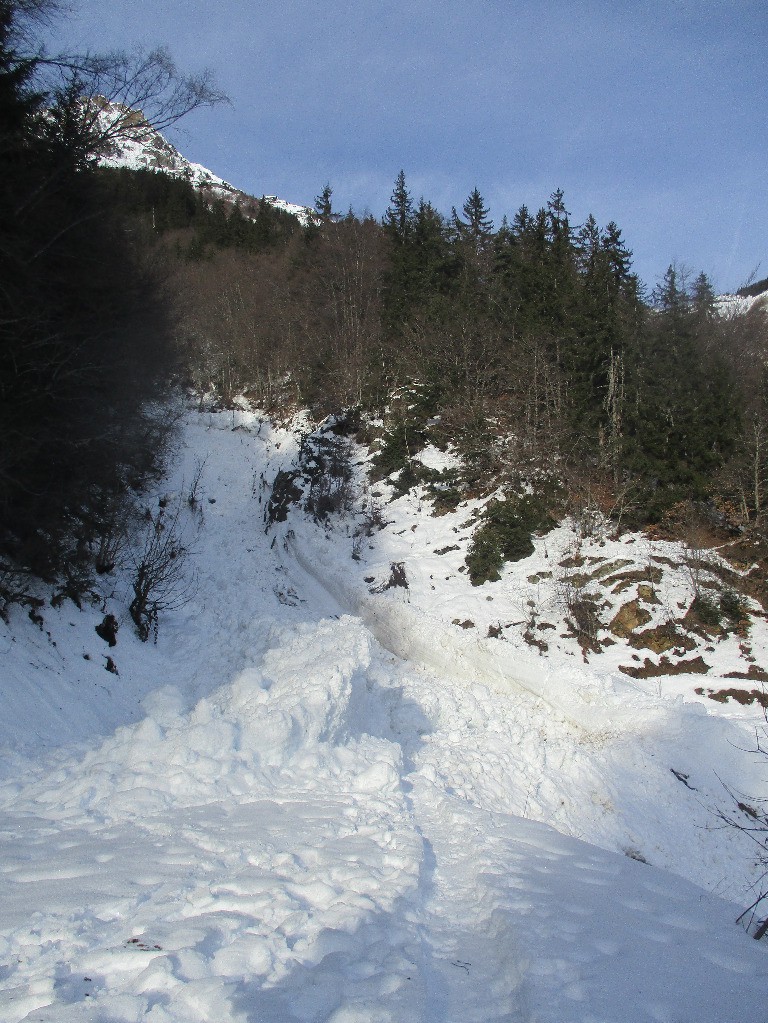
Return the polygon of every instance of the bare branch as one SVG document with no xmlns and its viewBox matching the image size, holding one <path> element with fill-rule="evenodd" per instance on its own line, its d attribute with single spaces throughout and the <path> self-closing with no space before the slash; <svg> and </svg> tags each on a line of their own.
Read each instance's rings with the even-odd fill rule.
<svg viewBox="0 0 768 1023">
<path fill-rule="evenodd" d="M 90 162 L 118 147 L 121 141 L 128 139 L 142 140 L 154 131 L 162 132 L 195 109 L 228 101 L 226 95 L 216 88 L 210 70 L 188 76 L 181 74 L 166 48 L 147 50 L 138 47 L 128 51 L 114 51 L 104 54 L 40 56 L 38 66 L 52 101 L 43 121 L 50 135 L 75 144 L 80 161 Z"/>
<path fill-rule="evenodd" d="M 764 870 L 755 883 L 754 888 L 757 893 L 753 901 L 738 918 L 737 922 L 746 921 L 747 928 L 756 924 L 753 938 L 760 940 L 768 931 L 768 916 L 760 921 L 757 914 L 768 905 L 768 801 L 763 797 L 750 799 L 749 803 L 729 786 L 722 783 L 731 800 L 731 806 L 727 809 L 718 806 L 714 811 L 716 818 L 726 827 L 733 828 L 757 844 L 758 848 L 757 863 Z M 762 736 L 758 730 L 755 752 L 768 757 L 765 741 L 766 729 Z M 768 727 L 768 711 L 766 711 L 766 724 Z"/>
<path fill-rule="evenodd" d="M 142 548 L 134 557 L 133 599 L 128 609 L 140 638 L 145 642 L 152 633 L 157 638 L 159 615 L 163 612 L 175 610 L 183 606 L 193 595 L 195 582 L 186 576 L 186 566 L 190 553 L 190 546 L 185 542 L 183 526 L 180 521 L 181 505 L 179 501 L 168 518 L 162 507 L 156 517 L 150 516 Z"/>
</svg>

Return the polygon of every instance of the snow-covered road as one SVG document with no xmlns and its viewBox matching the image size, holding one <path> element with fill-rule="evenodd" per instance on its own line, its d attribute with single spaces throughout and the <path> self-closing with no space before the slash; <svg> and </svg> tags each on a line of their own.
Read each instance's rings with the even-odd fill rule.
<svg viewBox="0 0 768 1023">
<path fill-rule="evenodd" d="M 3 693 L 13 691 L 0 734 L 7 750 L 0 802 L 0 1021 L 219 1023 L 465 1023 L 469 1021 L 765 1023 L 768 962 L 765 949 L 732 923 L 739 908 L 710 894 L 714 887 L 735 899 L 736 835 L 709 830 L 705 769 L 740 763 L 724 722 L 626 690 L 630 712 L 613 691 L 590 717 L 598 683 L 580 668 L 569 695 L 563 670 L 536 675 L 531 663 L 498 662 L 488 670 L 489 651 L 457 630 L 440 630 L 425 608 L 393 592 L 369 599 L 342 540 L 300 519 L 263 533 L 260 478 L 269 480 L 295 453 L 298 437 L 244 414 L 189 417 L 173 490 L 179 493 L 204 458 L 204 523 L 196 545 L 197 589 L 191 602 L 162 624 L 156 648 L 134 639 L 124 614 L 114 655 L 121 675 L 104 673 L 91 615 L 47 609 L 44 634 L 18 616 L 1 635 Z M 695 792 L 671 773 L 678 767 L 698 785 Z M 109 606 L 119 613 L 126 596 L 117 589 Z"/>
</svg>

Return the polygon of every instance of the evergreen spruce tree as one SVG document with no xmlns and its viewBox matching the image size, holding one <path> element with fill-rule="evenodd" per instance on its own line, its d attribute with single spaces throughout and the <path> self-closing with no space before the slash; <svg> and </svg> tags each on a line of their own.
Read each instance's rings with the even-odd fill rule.
<svg viewBox="0 0 768 1023">
<path fill-rule="evenodd" d="M 463 205 L 462 209 L 466 219 L 462 220 L 458 215 L 454 207 L 452 218 L 457 237 L 461 241 L 466 241 L 478 252 L 485 250 L 490 244 L 493 233 L 493 223 L 489 216 L 489 211 L 478 189 L 474 188 Z"/>
<path fill-rule="evenodd" d="M 716 311 L 716 296 L 711 282 L 705 273 L 701 272 L 694 281 L 692 289 L 691 302 L 693 310 L 698 317 L 705 320 L 713 316 Z"/>
<path fill-rule="evenodd" d="M 648 321 L 629 367 L 630 396 L 625 437 L 626 465 L 646 482 L 646 507 L 650 515 L 657 515 L 675 499 L 703 496 L 712 484 L 714 475 L 732 449 L 739 426 L 739 417 L 732 377 L 728 368 L 716 353 L 708 354 L 700 331 L 701 319 L 677 267 L 670 266 L 653 293 L 655 311 Z"/>
<path fill-rule="evenodd" d="M 456 273 L 456 262 L 452 254 L 445 220 L 432 204 L 422 198 L 417 206 L 413 222 L 412 240 L 413 254 L 416 270 L 416 278 L 413 299 L 427 307 L 437 295 L 445 295 L 449 292 Z"/>
<path fill-rule="evenodd" d="M 388 247 L 389 267 L 385 275 L 384 302 L 384 313 L 388 328 L 396 333 L 402 329 L 416 294 L 419 269 L 413 244 L 413 233 L 415 224 L 412 198 L 407 188 L 404 171 L 400 170 L 397 177 L 389 206 L 385 212 L 383 220 L 384 231 L 389 243 Z"/>
<path fill-rule="evenodd" d="M 462 219 L 453 208 L 451 222 L 454 252 L 460 271 L 458 279 L 464 308 L 473 310 L 474 315 L 484 315 L 491 299 L 492 277 L 494 265 L 493 224 L 479 190 L 475 187 L 461 208 L 466 219 Z"/>
<path fill-rule="evenodd" d="M 566 209 L 562 190 L 558 189 L 552 195 L 547 205 L 548 238 L 547 271 L 549 282 L 549 328 L 560 351 L 569 343 L 570 327 L 576 307 L 577 279 L 576 256 L 573 233 L 570 223 L 570 215 Z"/>
<path fill-rule="evenodd" d="M 521 327 L 526 332 L 549 337 L 551 330 L 549 310 L 551 299 L 551 278 L 549 264 L 548 212 L 542 207 L 532 216 L 523 206 L 515 216 L 513 223 L 513 235 L 517 242 L 517 285 L 520 293 Z"/>
<path fill-rule="evenodd" d="M 662 279 L 656 286 L 652 293 L 652 302 L 655 308 L 670 322 L 674 321 L 679 323 L 683 321 L 689 309 L 690 302 L 684 279 L 676 266 L 672 263 L 666 270 Z"/>
<path fill-rule="evenodd" d="M 243 214 L 241 204 L 238 200 L 230 211 L 226 221 L 225 239 L 227 245 L 243 248 L 249 247 L 251 240 L 251 231 L 249 231 L 250 224 Z"/>
<path fill-rule="evenodd" d="M 623 419 L 626 350 L 632 342 L 632 333 L 639 309 L 634 277 L 630 274 L 631 254 L 624 245 L 619 228 L 612 222 L 602 232 L 591 214 L 576 234 L 576 247 L 579 270 L 579 291 L 576 315 L 576 340 L 571 350 L 571 367 L 575 421 L 588 435 L 591 442 L 597 441 L 604 461 L 609 461 L 618 479 Z"/>
<path fill-rule="evenodd" d="M 614 222 L 610 221 L 602 233 L 601 240 L 601 248 L 607 256 L 610 275 L 610 282 L 614 296 L 629 289 L 635 292 L 637 285 L 636 278 L 632 282 L 630 273 L 632 252 L 626 248 L 622 236 L 622 232 Z"/>
<path fill-rule="evenodd" d="M 158 53 L 130 72 L 130 60 L 116 55 L 47 63 L 48 72 L 61 71 L 60 86 L 38 91 L 40 61 L 27 16 L 56 8 L 44 0 L 0 0 L 0 373 L 0 555 L 21 568 L 50 578 L 69 572 L 90 538 L 106 504 L 152 468 L 156 449 L 147 444 L 148 424 L 139 411 L 161 383 L 169 331 L 159 306 L 157 281 L 141 266 L 135 250 L 143 231 L 126 232 L 105 177 L 94 170 L 92 160 L 104 140 L 82 111 L 100 109 L 104 102 L 86 90 L 104 79 L 136 83 L 143 73 L 160 89 L 177 84 L 169 103 L 183 102 L 184 87 Z"/>
<path fill-rule="evenodd" d="M 321 192 L 315 199 L 314 207 L 321 224 L 326 225 L 333 222 L 338 219 L 332 208 L 332 198 L 333 190 L 329 183 L 326 183 Z"/>
<path fill-rule="evenodd" d="M 407 188 L 404 171 L 402 169 L 397 177 L 391 199 L 391 204 L 384 213 L 384 226 L 392 241 L 402 246 L 406 245 L 410 239 L 413 228 L 413 200 Z"/>
<path fill-rule="evenodd" d="M 264 249 L 269 247 L 275 242 L 275 228 L 273 214 L 273 207 L 263 195 L 258 203 L 257 211 L 254 223 L 254 247 L 257 249 Z"/>
</svg>

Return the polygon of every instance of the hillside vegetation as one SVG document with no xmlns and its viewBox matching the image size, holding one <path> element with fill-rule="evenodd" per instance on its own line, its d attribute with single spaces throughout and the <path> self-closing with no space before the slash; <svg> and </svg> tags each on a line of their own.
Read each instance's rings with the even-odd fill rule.
<svg viewBox="0 0 768 1023">
<path fill-rule="evenodd" d="M 495 227 L 477 188 L 450 217 L 411 193 L 401 171 L 383 220 L 335 213 L 329 184 L 316 197 L 316 215 L 305 223 L 264 199 L 247 206 L 205 196 L 190 181 L 147 171 L 99 168 L 97 159 L 144 122 L 95 96 L 115 76 L 83 61 L 69 79 L 50 81 L 48 64 L 20 46 L 19 23 L 27 9 L 7 0 L 3 6 L 0 70 L 6 130 L 2 149 L 5 217 L 2 340 L 3 432 L 0 546 L 5 556 L 6 596 L 21 590 L 25 572 L 66 579 L 67 591 L 77 593 L 126 522 L 133 494 L 156 471 L 170 423 L 153 403 L 179 382 L 227 407 L 238 394 L 276 415 L 307 407 L 315 417 L 354 409 L 354 436 L 376 448 L 375 475 L 395 477 L 399 493 L 426 484 L 438 511 L 466 498 L 494 498 L 481 522 L 469 562 L 473 582 L 496 578 L 501 565 L 530 551 L 530 535 L 568 514 L 599 510 L 621 527 L 655 525 L 662 535 L 707 537 L 710 543 L 749 537 L 749 563 L 764 557 L 766 469 L 766 316 L 759 300 L 745 315 L 721 316 L 709 280 L 672 266 L 649 295 L 632 271 L 631 253 L 616 223 L 572 225 L 563 191 L 556 190 L 538 210 L 524 205 Z M 141 87 L 113 89 L 109 100 L 142 99 L 161 124 L 216 95 L 207 83 L 184 79 L 157 53 L 148 59 L 164 89 Z M 457 469 L 438 478 L 412 457 L 427 442 L 458 453 Z M 123 111 L 105 127 L 104 109 Z"/>
<path fill-rule="evenodd" d="M 0 5 L 0 405 L 0 586 L 8 599 L 23 596 L 30 575 L 58 581 L 75 598 L 94 571 L 104 567 L 98 556 L 127 515 L 126 495 L 139 489 L 156 471 L 169 427 L 153 410 L 153 402 L 165 394 L 173 361 L 171 313 L 154 250 L 137 231 L 137 224 L 122 217 L 95 169 L 101 153 L 126 131 L 136 130 L 130 104 L 142 103 L 150 116 L 167 125 L 194 107 L 217 99 L 207 79 L 181 76 L 165 52 L 100 55 L 46 54 L 36 39 L 36 29 L 56 12 L 55 0 L 1 0 Z M 105 98 L 113 101 L 114 116 L 104 118 Z"/>
<path fill-rule="evenodd" d="M 632 273 L 631 253 L 617 224 L 573 224 L 562 192 L 495 225 L 477 188 L 448 216 L 411 192 L 401 171 L 383 219 L 335 212 L 331 185 L 320 188 L 313 214 L 269 197 L 251 198 L 183 160 L 155 131 L 218 95 L 208 79 L 181 76 L 165 52 L 50 57 L 36 45 L 36 17 L 54 12 L 55 0 L 0 0 L 0 806 L 0 1001 L 8 1023 L 295 1021 L 422 1023 L 681 1019 L 765 1023 L 768 872 L 765 784 L 768 662 L 766 296 L 716 298 L 708 278 L 672 266 L 651 292 Z M 174 175 L 141 168 L 136 149 L 147 141 L 173 164 Z M 115 166 L 129 140 L 132 166 Z"/>
</svg>

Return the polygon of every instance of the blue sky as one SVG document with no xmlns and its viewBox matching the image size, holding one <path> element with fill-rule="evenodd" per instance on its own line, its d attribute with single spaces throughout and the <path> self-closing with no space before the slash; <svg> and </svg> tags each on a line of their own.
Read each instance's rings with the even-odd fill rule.
<svg viewBox="0 0 768 1023">
<path fill-rule="evenodd" d="M 184 153 L 248 192 L 276 194 L 290 201 L 311 204 L 326 181 L 333 186 L 336 207 L 382 215 L 401 167 L 414 197 L 422 195 L 448 214 L 477 185 L 497 223 L 523 204 L 538 209 L 556 188 L 563 188 L 576 224 L 592 212 L 601 225 L 615 219 L 634 254 L 634 270 L 651 287 L 671 262 L 708 273 L 719 291 L 737 288 L 756 270 L 758 279 L 768 276 L 768 148 L 766 141 L 768 19 L 764 0 L 670 0 L 666 2 L 563 0 L 536 3 L 495 0 L 330 0 L 163 0 L 162 5 L 134 0 L 72 0 L 73 12 L 57 24 L 57 37 L 69 47 L 126 48 L 134 42 L 167 46 L 183 70 L 211 69 L 233 105 L 191 114 L 172 138 Z"/>
</svg>

